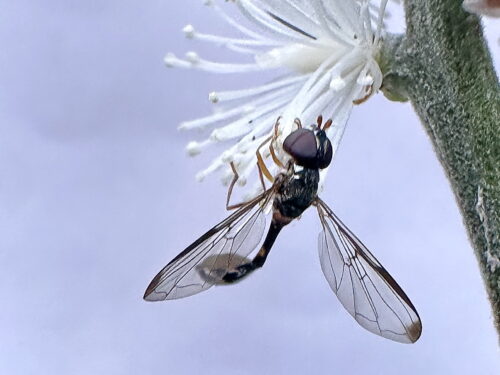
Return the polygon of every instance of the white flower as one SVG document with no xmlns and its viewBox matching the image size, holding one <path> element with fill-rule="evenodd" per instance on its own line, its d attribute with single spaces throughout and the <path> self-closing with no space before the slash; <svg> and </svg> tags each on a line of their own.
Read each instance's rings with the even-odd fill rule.
<svg viewBox="0 0 500 375">
<path fill-rule="evenodd" d="M 240 37 L 226 37 L 200 33 L 190 24 L 183 29 L 187 38 L 213 43 L 251 58 L 251 62 L 230 64 L 209 61 L 201 58 L 194 52 L 188 52 L 183 60 L 169 53 L 165 59 L 166 66 L 198 69 L 218 73 L 260 72 L 274 69 L 286 73 L 266 84 L 241 90 L 210 93 L 209 98 L 218 107 L 214 115 L 182 123 L 180 129 L 198 129 L 218 125 L 206 140 L 199 142 L 190 142 L 187 147 L 189 154 L 196 155 L 209 145 L 220 142 L 233 141 L 232 145 L 196 176 L 199 181 L 209 174 L 222 169 L 224 182 L 228 183 L 233 175 L 228 162 L 233 162 L 240 176 L 239 184 L 244 185 L 256 165 L 256 149 L 274 133 L 276 120 L 281 116 L 278 128 L 278 137 L 272 142 L 278 158 L 285 161 L 287 157 L 281 148 L 284 138 L 295 129 L 294 119 L 299 117 L 304 125 L 313 124 L 318 115 L 333 119 L 333 124 L 328 131 L 328 135 L 336 151 L 353 105 L 363 101 L 378 91 L 382 82 L 382 74 L 376 61 L 383 27 L 383 18 L 387 0 L 381 0 L 379 6 L 375 6 L 368 0 L 233 0 L 231 5 L 236 5 L 241 13 L 249 22 L 249 27 L 244 26 L 226 13 L 212 0 L 205 0 L 205 4 L 214 10 L 221 19 L 233 26 Z M 279 167 L 272 160 L 267 163 L 271 173 L 277 173 Z M 261 150 L 263 157 L 269 158 L 269 148 L 267 144 Z"/>
</svg>

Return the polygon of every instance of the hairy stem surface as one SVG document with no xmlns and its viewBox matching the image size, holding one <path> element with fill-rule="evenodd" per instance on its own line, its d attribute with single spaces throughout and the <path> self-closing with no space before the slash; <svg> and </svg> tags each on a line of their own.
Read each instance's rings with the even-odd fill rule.
<svg viewBox="0 0 500 375">
<path fill-rule="evenodd" d="M 479 18 L 464 11 L 459 0 L 405 0 L 407 35 L 388 36 L 381 57 L 381 64 L 385 74 L 384 89 L 387 96 L 396 100 L 410 99 L 426 130 L 453 189 L 466 228 L 477 257 L 492 307 L 497 330 L 500 335 L 500 88 L 483 35 Z"/>
</svg>

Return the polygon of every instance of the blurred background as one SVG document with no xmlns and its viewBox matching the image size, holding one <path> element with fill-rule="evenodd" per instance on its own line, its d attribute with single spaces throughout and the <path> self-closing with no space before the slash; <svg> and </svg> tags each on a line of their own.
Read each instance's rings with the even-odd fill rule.
<svg viewBox="0 0 500 375">
<path fill-rule="evenodd" d="M 206 94 L 212 90 L 242 87 L 254 81 L 256 76 L 220 76 L 165 68 L 162 59 L 168 50 L 181 55 L 192 48 L 223 61 L 226 55 L 185 40 L 180 31 L 187 22 L 202 30 L 220 34 L 231 32 L 199 0 L 101 1 L 48 0 L 43 2 L 19 0 L 14 2 L 0 1 L 0 263 L 0 297 L 0 373 L 5 374 L 286 374 L 310 372 L 320 374 L 500 374 L 498 340 L 476 260 L 467 238 L 452 192 L 424 131 L 409 104 L 389 103 L 381 94 L 355 109 L 322 197 L 366 244 L 404 288 L 421 314 L 424 334 L 414 346 L 387 341 L 360 328 L 339 304 L 321 273 L 316 246 L 319 222 L 313 209 L 283 231 L 265 267 L 240 285 L 213 289 L 187 299 L 153 304 L 142 301 L 143 291 L 157 271 L 200 235 L 227 215 L 224 208 L 226 190 L 215 176 L 197 184 L 193 178 L 222 148 L 192 159 L 185 156 L 185 143 L 203 136 L 176 131 L 179 122 L 208 114 L 211 109 Z M 486 21 L 486 30 L 497 65 L 499 57 L 500 21 Z M 389 22 L 400 28 L 400 11 Z"/>
</svg>

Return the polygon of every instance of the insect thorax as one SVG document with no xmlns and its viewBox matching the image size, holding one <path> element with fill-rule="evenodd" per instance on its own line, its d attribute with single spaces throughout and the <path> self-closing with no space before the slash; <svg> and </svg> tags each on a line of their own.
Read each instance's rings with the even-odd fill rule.
<svg viewBox="0 0 500 375">
<path fill-rule="evenodd" d="M 297 218 L 310 206 L 317 195 L 317 192 L 319 180 L 319 173 L 318 169 L 314 169 L 297 167 L 295 171 L 285 178 L 278 190 L 273 205 L 275 209 L 279 210 L 282 216 L 290 218 Z"/>
</svg>

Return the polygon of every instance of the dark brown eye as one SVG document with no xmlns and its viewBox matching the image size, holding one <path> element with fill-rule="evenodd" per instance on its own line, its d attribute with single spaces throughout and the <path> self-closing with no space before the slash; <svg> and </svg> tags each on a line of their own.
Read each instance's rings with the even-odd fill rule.
<svg viewBox="0 0 500 375">
<path fill-rule="evenodd" d="M 325 132 L 321 130 L 317 132 L 316 136 L 319 142 L 319 146 L 317 152 L 317 166 L 319 169 L 323 169 L 329 166 L 331 162 L 333 154 L 332 145 Z"/>
<path fill-rule="evenodd" d="M 316 132 L 308 129 L 301 128 L 291 133 L 285 140 L 283 144 L 283 149 L 292 156 L 296 164 L 305 168 L 322 169 L 328 167 L 331 162 L 333 153 L 332 146 L 330 141 L 323 130 L 316 130 Z"/>
<path fill-rule="evenodd" d="M 318 149 L 317 140 L 314 132 L 308 129 L 301 128 L 291 133 L 285 140 L 283 144 L 283 149 L 293 157 L 297 165 L 309 168 L 317 168 L 317 153 Z"/>
</svg>

